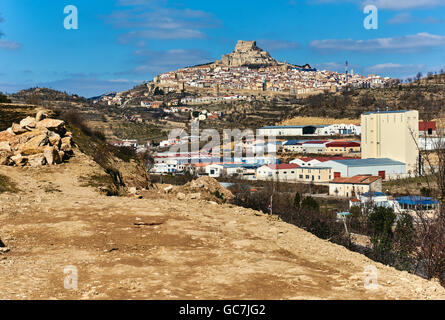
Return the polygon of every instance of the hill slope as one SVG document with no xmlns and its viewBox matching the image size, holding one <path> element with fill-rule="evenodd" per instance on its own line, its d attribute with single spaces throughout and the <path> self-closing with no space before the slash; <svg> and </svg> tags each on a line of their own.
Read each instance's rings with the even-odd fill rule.
<svg viewBox="0 0 445 320">
<path fill-rule="evenodd" d="M 391 110 L 418 110 L 422 119 L 432 119 L 445 112 L 445 74 L 431 76 L 411 83 L 406 83 L 378 89 L 358 89 L 347 92 L 343 92 L 334 94 L 330 93 L 326 94 L 311 96 L 307 98 L 299 100 L 296 105 L 297 109 L 293 111 L 290 117 L 305 116 L 310 116 L 336 118 L 349 118 L 354 119 L 359 118 L 362 113 L 368 111 L 383 110 L 387 107 Z"/>
<path fill-rule="evenodd" d="M 69 163 L 40 169 L 0 167 L 0 175 L 8 176 L 21 192 L 0 194 L 0 236 L 11 251 L 0 256 L 0 299 L 185 299 L 422 299 L 445 299 L 445 290 L 440 285 L 374 262 L 359 254 L 320 239 L 302 230 L 256 211 L 228 205 L 219 205 L 203 200 L 178 200 L 172 196 L 153 190 L 146 193 L 144 199 L 125 197 L 108 197 L 101 195 L 92 187 L 88 187 L 85 178 L 101 174 L 103 170 L 92 159 L 77 150 Z M 77 292 L 64 289 L 64 268 L 70 265 L 78 267 L 79 281 Z M 379 289 L 369 290 L 364 289 L 365 267 L 375 265 L 378 270 Z"/>
</svg>

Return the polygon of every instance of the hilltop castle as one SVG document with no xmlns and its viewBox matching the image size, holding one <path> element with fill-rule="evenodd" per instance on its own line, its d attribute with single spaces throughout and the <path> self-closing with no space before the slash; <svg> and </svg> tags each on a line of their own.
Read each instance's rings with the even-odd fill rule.
<svg viewBox="0 0 445 320">
<path fill-rule="evenodd" d="M 272 58 L 268 52 L 261 49 L 256 46 L 256 41 L 245 41 L 239 40 L 233 52 L 229 54 L 223 55 L 221 60 L 216 61 L 216 65 L 221 65 L 234 67 L 252 65 L 256 65 L 275 66 L 279 64 L 276 60 Z"/>
</svg>

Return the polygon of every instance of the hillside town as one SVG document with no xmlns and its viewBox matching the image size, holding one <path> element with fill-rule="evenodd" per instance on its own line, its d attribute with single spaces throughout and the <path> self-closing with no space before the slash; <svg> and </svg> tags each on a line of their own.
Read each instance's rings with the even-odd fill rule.
<svg viewBox="0 0 445 320">
<path fill-rule="evenodd" d="M 94 101 L 99 102 L 104 102 L 110 105 L 123 105 L 137 98 L 141 98 L 141 105 L 150 108 L 186 106 L 239 101 L 252 102 L 263 96 L 269 98 L 275 95 L 288 95 L 300 97 L 326 93 L 334 93 L 353 88 L 384 88 L 394 80 L 374 74 L 363 76 L 348 68 L 348 62 L 346 62 L 344 73 L 326 70 L 318 70 L 308 64 L 301 66 L 277 61 L 271 57 L 269 53 L 257 47 L 256 41 L 239 41 L 231 54 L 223 55 L 222 59 L 212 63 L 166 72 L 154 77 L 153 81 L 146 82 L 145 85 L 148 90 L 142 97 L 138 97 L 130 92 L 121 92 L 103 95 Z M 154 91 L 165 93 L 183 93 L 183 98 L 166 101 L 149 101 L 145 98 Z"/>
</svg>

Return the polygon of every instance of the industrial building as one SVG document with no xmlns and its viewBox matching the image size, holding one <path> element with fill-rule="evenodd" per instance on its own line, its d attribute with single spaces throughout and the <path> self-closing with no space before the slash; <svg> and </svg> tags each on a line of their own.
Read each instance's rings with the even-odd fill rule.
<svg viewBox="0 0 445 320">
<path fill-rule="evenodd" d="M 404 110 L 400 111 L 380 111 L 364 113 L 361 118 L 362 124 L 362 159 L 385 158 L 389 158 L 406 164 L 406 170 L 413 173 L 416 172 L 419 153 L 418 150 L 419 126 L 419 115 L 418 111 L 408 111 Z"/>
<path fill-rule="evenodd" d="M 322 135 L 322 129 L 326 126 L 320 125 L 299 125 L 295 126 L 266 126 L 259 129 L 259 135 L 268 136 L 311 136 Z"/>
<path fill-rule="evenodd" d="M 379 176 L 385 179 L 391 176 L 404 175 L 406 171 L 405 163 L 387 158 L 381 158 L 377 159 L 360 159 L 338 160 L 331 160 L 323 163 L 323 167 L 328 167 L 332 168 L 334 178 L 345 177 L 352 177 L 358 175 L 368 175 Z"/>
</svg>

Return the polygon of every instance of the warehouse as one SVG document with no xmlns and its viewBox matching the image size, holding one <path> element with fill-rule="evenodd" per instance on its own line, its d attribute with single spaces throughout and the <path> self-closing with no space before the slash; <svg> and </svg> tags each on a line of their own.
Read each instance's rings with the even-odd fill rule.
<svg viewBox="0 0 445 320">
<path fill-rule="evenodd" d="M 309 136 L 322 135 L 322 129 L 326 126 L 320 125 L 298 125 L 296 126 L 269 126 L 263 127 L 259 129 L 259 135 L 268 136 L 305 136 L 305 135 Z"/>
<path fill-rule="evenodd" d="M 361 159 L 339 160 L 333 160 L 323 163 L 323 167 L 331 167 L 335 178 L 342 177 L 352 177 L 358 175 L 368 175 L 379 176 L 385 179 L 389 176 L 398 175 L 404 175 L 406 172 L 406 165 L 401 162 L 392 160 L 388 158 L 377 158 L 373 159 Z"/>
</svg>

